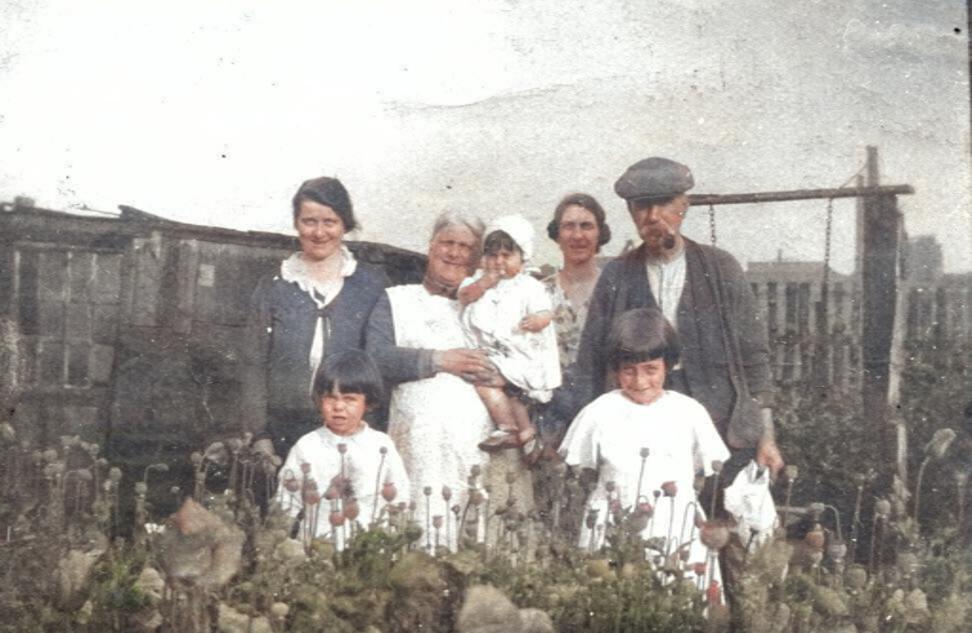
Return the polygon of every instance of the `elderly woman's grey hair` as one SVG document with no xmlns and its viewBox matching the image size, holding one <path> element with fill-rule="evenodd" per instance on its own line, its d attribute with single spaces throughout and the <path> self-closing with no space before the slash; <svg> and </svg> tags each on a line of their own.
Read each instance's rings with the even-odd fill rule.
<svg viewBox="0 0 972 633">
<path fill-rule="evenodd" d="M 456 226 L 467 228 L 473 233 L 478 243 L 482 241 L 485 225 L 482 220 L 477 217 L 453 210 L 447 210 L 440 214 L 435 221 L 430 239 L 434 239 L 438 233 L 444 229 Z"/>
</svg>

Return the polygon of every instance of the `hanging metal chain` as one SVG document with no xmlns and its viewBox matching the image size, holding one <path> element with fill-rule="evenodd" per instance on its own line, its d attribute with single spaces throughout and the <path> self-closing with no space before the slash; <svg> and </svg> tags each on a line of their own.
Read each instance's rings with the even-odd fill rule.
<svg viewBox="0 0 972 633">
<path fill-rule="evenodd" d="M 831 258 L 832 227 L 833 223 L 833 199 L 829 198 L 827 204 L 825 227 L 824 262 L 822 281 L 822 290 L 825 297 L 829 294 L 830 262 Z"/>
<path fill-rule="evenodd" d="M 709 208 L 709 218 L 710 238 L 712 247 L 717 245 L 717 238 L 715 216 L 715 212 L 714 205 L 710 203 Z"/>
</svg>

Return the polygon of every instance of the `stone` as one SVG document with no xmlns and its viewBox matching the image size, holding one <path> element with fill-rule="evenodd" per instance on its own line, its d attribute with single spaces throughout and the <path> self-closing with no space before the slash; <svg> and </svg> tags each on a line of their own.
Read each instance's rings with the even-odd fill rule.
<svg viewBox="0 0 972 633">
<path fill-rule="evenodd" d="M 132 623 L 135 628 L 134 633 L 156 633 L 160 628 L 164 622 L 161 614 L 157 608 L 153 607 L 142 610 L 132 618 Z"/>
<path fill-rule="evenodd" d="M 307 560 L 307 555 L 303 545 L 300 541 L 292 538 L 287 538 L 278 543 L 274 550 L 274 558 L 286 564 L 299 564 Z"/>
<path fill-rule="evenodd" d="M 462 608 L 458 616 L 457 629 L 458 633 L 524 633 L 520 612 L 506 596 L 496 588 L 489 585 L 476 585 L 469 588 Z"/>
<path fill-rule="evenodd" d="M 165 580 L 157 570 L 150 566 L 146 566 L 142 570 L 134 585 L 140 592 L 148 598 L 151 604 L 156 605 L 160 603 L 163 597 L 165 588 Z"/>
<path fill-rule="evenodd" d="M 441 583 L 435 559 L 425 553 L 417 551 L 412 551 L 407 553 L 393 568 L 389 577 L 390 584 L 397 590 L 406 592 L 411 591 L 418 591 L 438 588 Z"/>
<path fill-rule="evenodd" d="M 520 617 L 522 625 L 522 633 L 555 633 L 554 625 L 549 615 L 543 610 L 532 608 L 520 609 Z"/>
<path fill-rule="evenodd" d="M 66 610 L 77 609 L 83 604 L 86 590 L 89 584 L 94 566 L 103 553 L 103 550 L 82 551 L 78 550 L 70 550 L 58 563 L 58 606 Z"/>
<path fill-rule="evenodd" d="M 221 633 L 250 633 L 250 617 L 221 602 L 218 609 L 218 631 Z"/>
<path fill-rule="evenodd" d="M 217 516 L 189 497 L 179 510 L 167 520 L 166 527 L 159 544 L 162 564 L 170 581 L 210 588 L 220 588 L 240 569 L 244 535 L 237 527 L 226 524 Z"/>
</svg>

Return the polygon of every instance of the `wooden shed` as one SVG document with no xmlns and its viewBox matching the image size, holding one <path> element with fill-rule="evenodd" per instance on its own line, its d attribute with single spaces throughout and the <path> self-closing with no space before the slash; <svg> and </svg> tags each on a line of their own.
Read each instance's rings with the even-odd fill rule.
<svg viewBox="0 0 972 633">
<path fill-rule="evenodd" d="M 174 222 L 123 205 L 120 216 L 90 217 L 36 208 L 21 202 L 0 205 L 0 314 L 5 358 L 4 417 L 11 417 L 20 437 L 46 444 L 65 434 L 78 434 L 90 440 L 109 444 L 116 459 L 139 461 L 167 458 L 237 427 L 241 336 L 252 290 L 260 276 L 273 272 L 297 244 L 293 236 L 232 230 Z M 349 246 L 359 259 L 382 266 L 395 284 L 421 281 L 425 256 L 382 244 L 351 241 Z"/>
</svg>

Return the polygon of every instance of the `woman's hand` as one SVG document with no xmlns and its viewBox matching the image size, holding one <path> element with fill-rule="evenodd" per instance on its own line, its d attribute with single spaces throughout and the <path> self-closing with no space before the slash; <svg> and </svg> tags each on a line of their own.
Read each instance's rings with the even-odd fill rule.
<svg viewBox="0 0 972 633">
<path fill-rule="evenodd" d="M 539 332 L 548 326 L 552 320 L 552 313 L 548 311 L 528 315 L 523 318 L 518 325 L 519 329 L 528 332 Z"/>
<path fill-rule="evenodd" d="M 475 377 L 493 371 L 492 365 L 487 359 L 485 353 L 479 350 L 458 348 L 454 349 L 436 351 L 433 356 L 433 361 L 436 371 L 446 372 L 460 377 L 466 380 L 473 381 Z"/>
</svg>

